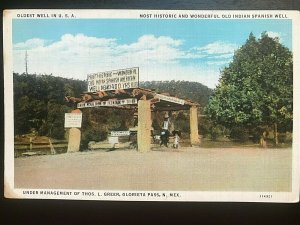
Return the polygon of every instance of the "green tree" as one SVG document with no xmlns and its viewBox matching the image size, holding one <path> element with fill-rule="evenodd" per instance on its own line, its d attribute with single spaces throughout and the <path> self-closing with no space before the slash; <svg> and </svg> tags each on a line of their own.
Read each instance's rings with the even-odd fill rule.
<svg viewBox="0 0 300 225">
<path fill-rule="evenodd" d="M 51 75 L 21 74 L 13 73 L 14 97 L 14 120 L 15 124 L 14 127 L 15 135 L 28 133 L 33 129 L 39 131 L 39 135 L 47 135 L 54 138 L 64 138 L 64 113 L 68 112 L 72 109 L 76 107 L 76 104 L 70 102 L 70 103 L 65 102 L 64 97 L 67 96 L 79 96 L 82 92 L 86 90 L 86 82 L 82 81 L 57 77 Z"/>
<path fill-rule="evenodd" d="M 242 127 L 250 129 L 259 126 L 272 126 L 274 129 L 274 133 L 277 134 L 278 129 L 282 130 L 291 130 L 293 117 L 292 113 L 293 105 L 293 68 L 292 55 L 291 51 L 280 43 L 278 38 L 270 38 L 265 31 L 258 40 L 251 33 L 245 44 L 235 52 L 232 62 L 221 73 L 221 77 L 217 86 L 205 110 L 206 114 L 217 124 L 224 125 L 228 127 Z M 278 144 L 278 137 L 275 135 L 275 143 Z"/>
</svg>

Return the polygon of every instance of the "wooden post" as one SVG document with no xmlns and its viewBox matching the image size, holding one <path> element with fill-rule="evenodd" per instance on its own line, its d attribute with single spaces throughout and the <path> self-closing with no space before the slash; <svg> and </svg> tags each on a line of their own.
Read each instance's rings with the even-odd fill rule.
<svg viewBox="0 0 300 225">
<path fill-rule="evenodd" d="M 279 143 L 278 138 L 278 130 L 277 123 L 275 123 L 274 126 L 274 132 L 275 146 L 278 146 Z"/>
<path fill-rule="evenodd" d="M 81 132 L 79 128 L 70 128 L 69 133 L 68 149 L 67 151 L 68 153 L 73 152 L 77 152 L 81 149 L 80 148 Z"/>
<path fill-rule="evenodd" d="M 31 152 L 33 148 L 32 137 L 29 138 L 30 146 L 30 150 Z"/>
<path fill-rule="evenodd" d="M 199 145 L 200 143 L 198 131 L 198 121 L 197 108 L 196 106 L 192 106 L 190 109 L 190 137 L 191 145 Z"/>
<path fill-rule="evenodd" d="M 50 150 L 51 154 L 56 154 L 56 152 L 54 148 L 50 138 L 49 137 L 49 142 Z"/>
<path fill-rule="evenodd" d="M 150 151 L 151 145 L 151 116 L 150 101 L 144 100 L 139 100 L 138 103 L 138 130 L 137 135 L 138 151 L 141 152 L 145 152 Z"/>
<path fill-rule="evenodd" d="M 261 137 L 260 142 L 261 147 L 266 148 L 267 148 L 267 140 L 268 132 L 266 131 L 264 131 Z"/>
<path fill-rule="evenodd" d="M 78 152 L 80 149 L 81 134 L 81 130 L 78 128 L 73 127 L 69 130 L 68 147 L 67 153 L 74 152 Z M 74 110 L 70 113 L 80 113 L 82 112 L 78 109 Z"/>
</svg>

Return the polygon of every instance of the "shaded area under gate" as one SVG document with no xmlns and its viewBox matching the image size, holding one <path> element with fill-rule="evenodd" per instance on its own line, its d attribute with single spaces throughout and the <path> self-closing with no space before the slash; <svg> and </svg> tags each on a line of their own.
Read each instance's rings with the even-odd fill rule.
<svg viewBox="0 0 300 225">
<path fill-rule="evenodd" d="M 191 145 L 199 145 L 200 141 L 198 131 L 198 115 L 197 111 L 200 104 L 195 103 L 188 99 L 181 99 L 176 96 L 171 96 L 167 93 L 157 93 L 153 90 L 140 88 L 134 88 L 130 89 L 126 89 L 94 92 L 86 92 L 82 94 L 80 98 L 71 97 L 67 97 L 67 101 L 72 101 L 77 103 L 77 109 L 73 113 L 80 112 L 78 109 L 81 109 L 95 107 L 108 107 L 125 110 L 128 109 L 135 109 L 138 113 L 138 125 L 137 134 L 138 152 L 144 152 L 149 151 L 151 147 L 151 127 L 152 125 L 151 112 L 164 111 L 169 113 L 170 112 L 184 110 L 189 110 L 190 120 L 190 139 Z M 71 128 L 70 131 L 69 144 L 73 145 L 70 142 L 77 142 L 71 148 L 69 147 L 68 151 L 78 151 L 80 143 L 80 130 L 77 128 Z M 78 135 L 79 137 L 79 143 L 78 140 Z"/>
</svg>

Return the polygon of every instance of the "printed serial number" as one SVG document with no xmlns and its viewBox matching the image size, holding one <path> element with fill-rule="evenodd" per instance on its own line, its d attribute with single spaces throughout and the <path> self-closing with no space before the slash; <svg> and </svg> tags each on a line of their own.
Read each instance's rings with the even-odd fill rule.
<svg viewBox="0 0 300 225">
<path fill-rule="evenodd" d="M 270 194 L 260 194 L 259 197 L 262 198 L 271 198 L 274 197 Z"/>
</svg>

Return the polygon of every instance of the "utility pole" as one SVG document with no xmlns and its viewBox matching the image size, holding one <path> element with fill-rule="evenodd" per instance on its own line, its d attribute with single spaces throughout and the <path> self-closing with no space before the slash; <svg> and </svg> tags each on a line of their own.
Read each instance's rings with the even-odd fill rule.
<svg viewBox="0 0 300 225">
<path fill-rule="evenodd" d="M 25 72 L 27 76 L 28 74 L 28 54 L 26 49 L 25 56 Z"/>
</svg>

